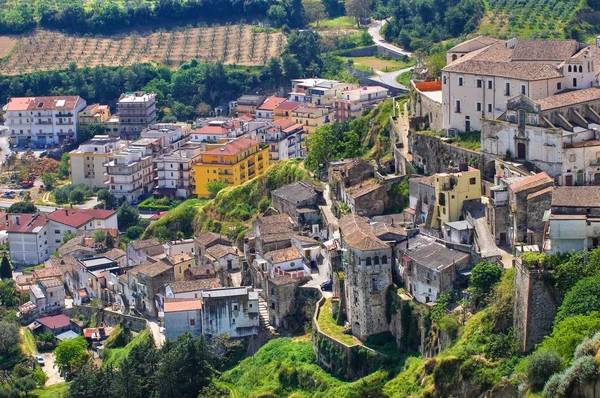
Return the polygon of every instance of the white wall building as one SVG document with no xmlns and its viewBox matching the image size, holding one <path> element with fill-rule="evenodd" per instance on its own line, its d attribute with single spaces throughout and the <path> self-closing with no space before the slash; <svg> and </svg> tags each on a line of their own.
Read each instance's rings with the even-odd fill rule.
<svg viewBox="0 0 600 398">
<path fill-rule="evenodd" d="M 225 288 L 208 290 L 202 291 L 202 334 L 210 336 L 226 334 L 231 337 L 236 338 L 258 334 L 260 328 L 259 323 L 258 293 L 252 291 L 247 287 L 237 287 L 235 288 Z"/>
<path fill-rule="evenodd" d="M 163 154 L 156 157 L 153 161 L 156 166 L 156 179 L 155 192 L 161 195 L 172 196 L 185 199 L 191 195 L 194 187 L 191 174 L 192 170 L 191 164 L 200 158 L 200 154 L 202 150 L 201 145 L 193 144 L 175 150 L 167 154 Z"/>
<path fill-rule="evenodd" d="M 133 92 L 135 93 L 125 93 L 121 95 L 117 103 L 118 127 L 122 138 L 131 140 L 137 138 L 141 131 L 157 121 L 156 111 L 156 93 Z"/>
<path fill-rule="evenodd" d="M 76 149 L 69 153 L 71 174 L 73 184 L 84 184 L 99 188 L 105 188 L 106 172 L 106 164 L 110 156 L 117 152 L 126 145 L 125 142 L 117 138 L 106 135 L 98 135 L 83 143 Z"/>
</svg>

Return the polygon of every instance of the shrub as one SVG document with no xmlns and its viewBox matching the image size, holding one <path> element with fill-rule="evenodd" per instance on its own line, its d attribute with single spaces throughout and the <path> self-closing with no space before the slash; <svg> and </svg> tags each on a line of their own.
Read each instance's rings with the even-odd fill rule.
<svg viewBox="0 0 600 398">
<path fill-rule="evenodd" d="M 127 229 L 127 230 L 126 234 L 128 239 L 132 240 L 136 240 L 137 239 L 143 234 L 144 230 L 145 229 L 139 226 L 132 226 Z"/>
<path fill-rule="evenodd" d="M 459 328 L 459 324 L 457 318 L 454 316 L 448 315 L 444 315 L 438 322 L 440 329 L 447 334 L 453 341 L 457 336 Z"/>
<path fill-rule="evenodd" d="M 558 311 L 555 322 L 557 323 L 566 318 L 575 315 L 586 315 L 591 312 L 600 311 L 600 276 L 595 276 L 582 279 L 565 295 L 565 298 Z"/>
<path fill-rule="evenodd" d="M 532 387 L 536 389 L 541 389 L 544 385 L 553 374 L 560 371 L 563 365 L 563 360 L 557 352 L 548 350 L 538 350 L 528 360 L 525 370 L 527 378 Z"/>
<path fill-rule="evenodd" d="M 478 264 L 473 267 L 472 272 L 471 283 L 474 288 L 481 293 L 485 293 L 490 292 L 492 288 L 500 279 L 502 274 L 502 270 L 500 268 L 497 264 L 491 264 L 485 261 Z"/>
<path fill-rule="evenodd" d="M 575 350 L 574 357 L 576 359 L 580 357 L 587 356 L 589 355 L 594 356 L 598 351 L 596 347 L 600 339 L 600 333 L 596 333 L 593 337 L 587 337 L 579 344 Z"/>
</svg>

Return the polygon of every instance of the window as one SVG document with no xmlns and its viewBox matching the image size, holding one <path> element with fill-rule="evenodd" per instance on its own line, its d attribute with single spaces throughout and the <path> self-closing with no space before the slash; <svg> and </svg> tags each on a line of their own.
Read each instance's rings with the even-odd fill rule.
<svg viewBox="0 0 600 398">
<path fill-rule="evenodd" d="M 557 90 L 562 90 L 562 84 L 563 83 L 559 82 L 557 84 Z"/>
<path fill-rule="evenodd" d="M 493 84 L 492 80 L 488 80 L 488 89 L 492 89 L 493 88 Z"/>
<path fill-rule="evenodd" d="M 195 324 L 195 319 L 190 319 L 190 326 L 194 326 Z"/>
<path fill-rule="evenodd" d="M 60 234 L 60 230 L 54 230 L 55 235 L 56 234 Z"/>
<path fill-rule="evenodd" d="M 479 112 L 483 111 L 482 110 L 482 106 L 481 102 L 477 102 L 476 105 L 476 110 Z"/>
<path fill-rule="evenodd" d="M 381 259 L 382 264 L 387 264 L 387 256 L 385 255 L 383 255 Z"/>
<path fill-rule="evenodd" d="M 460 100 L 456 100 L 455 107 L 455 113 L 461 113 L 461 102 Z"/>
<path fill-rule="evenodd" d="M 519 128 L 524 128 L 525 126 L 526 118 L 526 114 L 525 110 L 518 110 L 518 122 Z"/>
<path fill-rule="evenodd" d="M 488 113 L 492 113 L 493 112 L 493 108 L 491 103 L 488 103 L 487 105 Z"/>
<path fill-rule="evenodd" d="M 476 87 L 478 88 L 482 88 L 483 84 L 482 80 L 481 79 L 477 79 L 476 82 Z"/>
<path fill-rule="evenodd" d="M 377 256 L 375 256 L 373 260 L 374 261 L 374 265 L 379 265 L 379 257 Z"/>
<path fill-rule="evenodd" d="M 232 324 L 235 324 L 235 320 L 236 319 L 232 318 Z"/>
<path fill-rule="evenodd" d="M 509 96 L 511 95 L 510 92 L 510 82 L 506 82 L 505 85 L 505 96 Z"/>
<path fill-rule="evenodd" d="M 471 178 L 470 179 L 470 185 L 476 185 L 477 180 L 476 179 L 475 177 Z"/>
<path fill-rule="evenodd" d="M 568 72 L 572 72 L 572 67 L 570 64 L 568 67 Z"/>
<path fill-rule="evenodd" d="M 571 162 L 575 162 L 576 160 L 576 155 L 574 154 L 570 154 L 569 157 L 569 161 Z"/>
<path fill-rule="evenodd" d="M 444 74 L 443 79 L 443 84 L 447 84 L 447 78 Z"/>
<path fill-rule="evenodd" d="M 366 265 L 369 266 L 371 265 L 371 257 L 367 257 L 366 260 Z"/>
<path fill-rule="evenodd" d="M 583 73 L 583 69 L 582 65 L 579 65 L 579 72 L 582 73 Z"/>
<path fill-rule="evenodd" d="M 526 95 L 526 87 L 525 85 L 521 85 L 521 93 L 522 95 Z"/>
<path fill-rule="evenodd" d="M 238 305 L 236 304 L 233 305 L 233 310 L 236 311 L 238 310 Z"/>
<path fill-rule="evenodd" d="M 463 86 L 464 84 L 464 79 L 463 77 L 459 77 L 458 80 L 458 84 L 459 86 Z"/>
<path fill-rule="evenodd" d="M 573 78 L 573 87 L 577 87 L 577 78 Z"/>
</svg>

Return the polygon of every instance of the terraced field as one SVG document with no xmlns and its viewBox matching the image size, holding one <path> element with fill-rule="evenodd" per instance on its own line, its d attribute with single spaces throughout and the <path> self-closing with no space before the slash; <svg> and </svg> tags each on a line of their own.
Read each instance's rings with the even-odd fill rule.
<svg viewBox="0 0 600 398">
<path fill-rule="evenodd" d="M 11 75 L 43 70 L 64 69 L 73 61 L 79 67 L 100 65 L 113 66 L 122 66 L 142 62 L 150 62 L 175 68 L 195 57 L 201 62 L 213 62 L 220 61 L 227 64 L 252 65 L 263 65 L 272 57 L 281 54 L 285 45 L 285 36 L 277 32 L 260 32 L 249 25 L 238 24 L 207 27 L 185 27 L 171 31 L 161 30 L 145 34 L 136 33 L 116 36 L 79 36 L 38 29 L 31 34 L 21 37 L 14 46 L 0 62 L 0 73 Z M 0 38 L 0 43 L 12 41 Z"/>
</svg>

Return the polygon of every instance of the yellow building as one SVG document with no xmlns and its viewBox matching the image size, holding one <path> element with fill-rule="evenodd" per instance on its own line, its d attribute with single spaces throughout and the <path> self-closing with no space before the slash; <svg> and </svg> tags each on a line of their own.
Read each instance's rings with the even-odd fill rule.
<svg viewBox="0 0 600 398">
<path fill-rule="evenodd" d="M 299 102 L 289 101 L 285 101 L 276 107 L 273 111 L 273 120 L 277 120 L 283 118 L 290 118 L 294 110 L 304 105 Z"/>
<path fill-rule="evenodd" d="M 447 173 L 439 173 L 435 175 L 434 186 L 435 188 L 436 202 L 433 214 L 432 227 L 439 228 L 448 222 L 460 221 L 464 202 L 470 200 L 481 198 L 481 190 L 480 171 L 462 163 L 455 171 Z"/>
<path fill-rule="evenodd" d="M 78 114 L 79 126 L 86 125 L 93 123 L 103 123 L 111 118 L 111 114 L 110 109 L 107 105 L 93 104 L 89 105 Z"/>
<path fill-rule="evenodd" d="M 194 193 L 201 197 L 209 197 L 209 192 L 206 185 L 210 182 L 219 181 L 225 182 L 230 186 L 237 186 L 265 172 L 269 164 L 269 158 L 268 147 L 261 148 L 259 141 L 241 137 L 224 144 L 207 144 L 205 151 L 201 153 L 199 161 L 193 165 L 193 182 L 195 186 Z"/>
<path fill-rule="evenodd" d="M 71 174 L 73 184 L 84 184 L 99 188 L 106 188 L 106 163 L 108 163 L 110 157 L 116 154 L 124 148 L 126 143 L 118 138 L 105 135 L 98 135 L 83 143 L 76 149 L 69 153 Z"/>
<path fill-rule="evenodd" d="M 190 269 L 195 265 L 195 258 L 193 254 L 186 252 L 174 255 L 165 257 L 165 262 L 174 267 L 174 274 L 175 280 L 183 280 L 184 276 L 185 270 Z"/>
<path fill-rule="evenodd" d="M 308 132 L 309 134 L 314 132 L 316 128 L 324 124 L 328 124 L 332 121 L 332 117 L 330 117 L 330 113 L 329 108 L 321 107 L 307 107 L 303 106 L 295 109 L 292 113 L 291 119 L 297 123 L 303 125 L 304 130 Z"/>
</svg>

